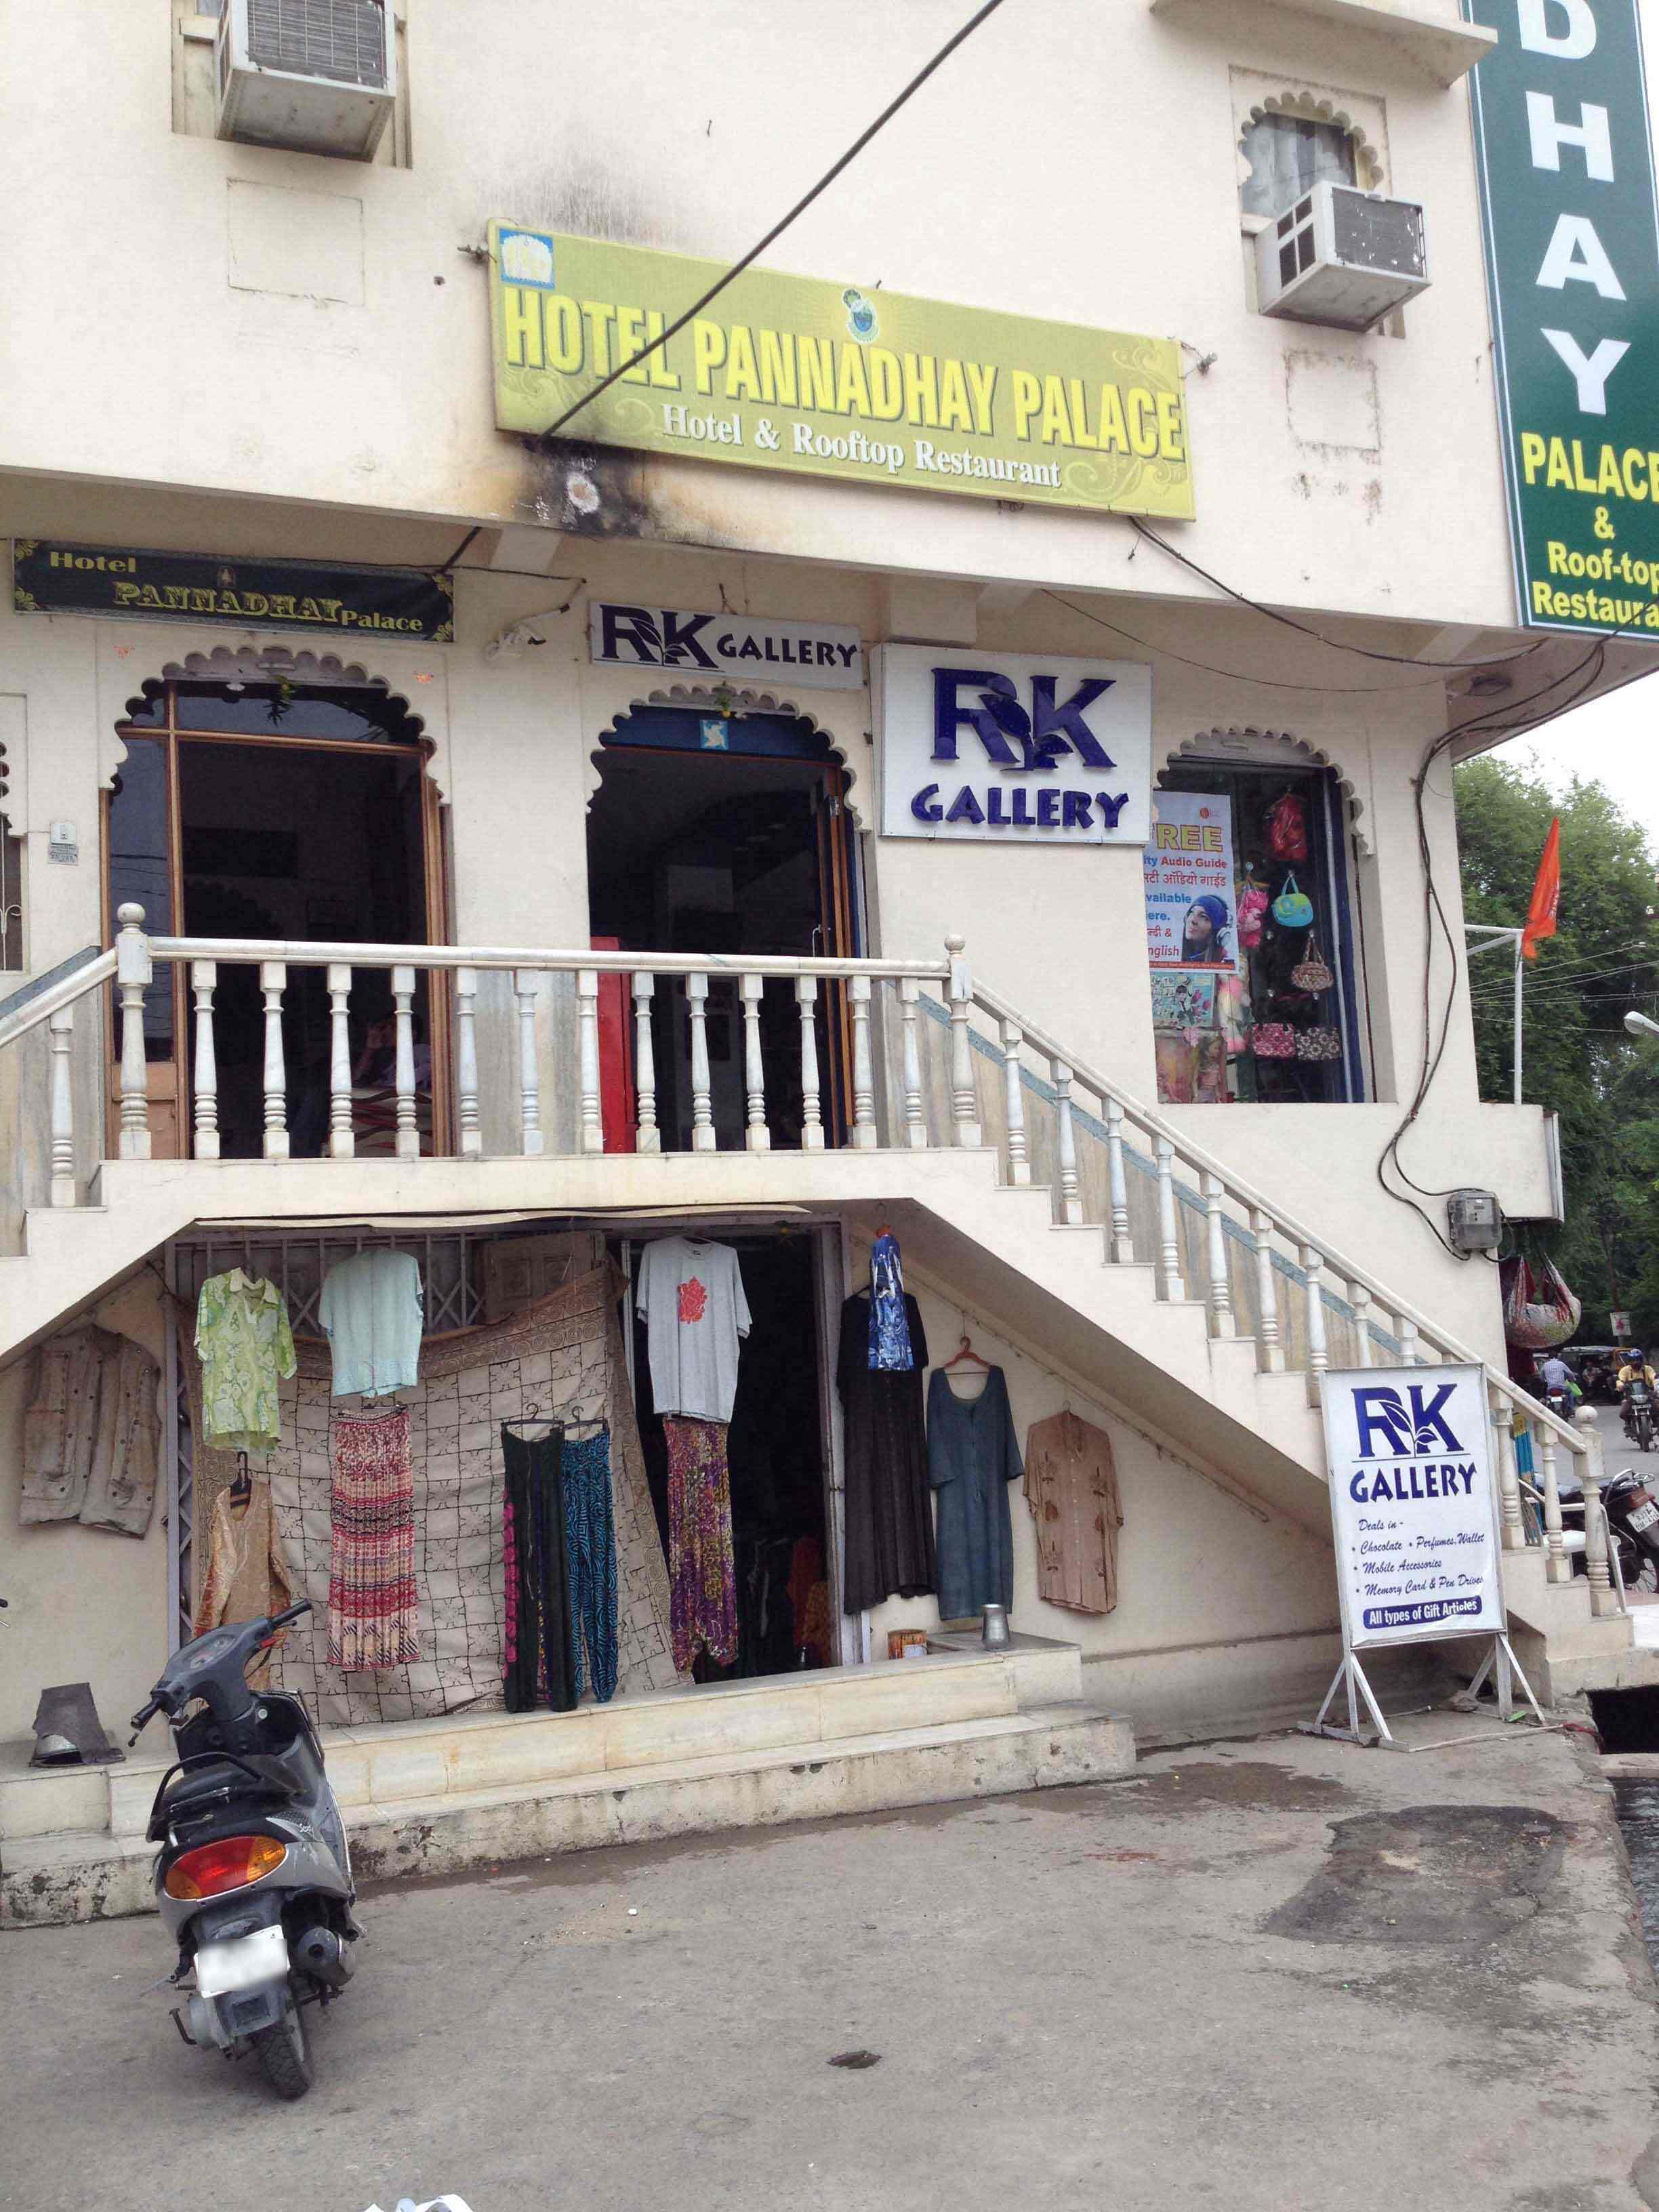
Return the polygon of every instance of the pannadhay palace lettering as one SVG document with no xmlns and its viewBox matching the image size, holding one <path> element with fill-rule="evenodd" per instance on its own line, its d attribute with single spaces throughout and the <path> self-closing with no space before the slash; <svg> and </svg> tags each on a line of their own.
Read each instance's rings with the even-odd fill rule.
<svg viewBox="0 0 1659 2212">
<path fill-rule="evenodd" d="M 19 612 L 73 612 L 238 622 L 448 643 L 453 637 L 453 588 L 447 574 L 418 570 L 242 560 L 21 538 L 13 542 L 13 601 Z"/>
</svg>

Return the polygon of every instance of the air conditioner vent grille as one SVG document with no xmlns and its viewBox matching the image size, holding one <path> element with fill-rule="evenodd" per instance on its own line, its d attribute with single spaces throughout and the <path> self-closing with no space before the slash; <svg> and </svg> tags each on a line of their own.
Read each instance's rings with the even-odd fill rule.
<svg viewBox="0 0 1659 2212">
<path fill-rule="evenodd" d="M 1412 277 L 1422 277 L 1426 272 L 1421 208 L 1412 203 L 1374 198 L 1355 191 L 1334 189 L 1331 194 L 1333 240 L 1338 261 Z"/>
<path fill-rule="evenodd" d="M 258 67 L 353 84 L 382 86 L 386 80 L 386 15 L 380 0 L 248 0 L 248 59 Z"/>
</svg>

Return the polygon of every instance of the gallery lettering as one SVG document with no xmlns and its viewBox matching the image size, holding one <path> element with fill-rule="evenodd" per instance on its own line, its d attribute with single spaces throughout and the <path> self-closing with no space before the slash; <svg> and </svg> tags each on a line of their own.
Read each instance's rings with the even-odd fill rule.
<svg viewBox="0 0 1659 2212">
<path fill-rule="evenodd" d="M 1349 1496 L 1358 1504 L 1388 1499 L 1395 1502 L 1468 1497 L 1471 1494 L 1478 1469 L 1474 1462 L 1412 1465 L 1354 1473 L 1348 1485 Z"/>
</svg>

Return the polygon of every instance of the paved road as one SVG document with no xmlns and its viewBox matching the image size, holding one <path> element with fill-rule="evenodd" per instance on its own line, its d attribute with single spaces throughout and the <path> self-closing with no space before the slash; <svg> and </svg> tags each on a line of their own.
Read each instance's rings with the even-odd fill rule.
<svg viewBox="0 0 1659 2212">
<path fill-rule="evenodd" d="M 319 2086 L 298 2106 L 274 2105 L 251 2069 L 184 2048 L 146 1984 L 167 1963 L 154 1920 L 0 1936 L 0 2203 L 9 2211 L 354 2212 L 455 2189 L 477 2212 L 1638 2212 L 1659 2206 L 1659 2031 L 1607 1792 L 1583 1737 L 1511 1735 L 1473 1749 L 1396 1756 L 1294 1737 L 1150 1759 L 1125 1783 L 725 1838 L 595 1853 L 373 1896 L 360 1977 L 319 2034 Z M 830 2063 L 858 2050 L 880 2054 L 866 2071 Z"/>
<path fill-rule="evenodd" d="M 1633 1468 L 1648 1478 L 1659 1495 L 1659 1449 L 1642 1454 L 1624 1435 L 1620 1411 L 1616 1407 L 1595 1407 L 1597 1429 L 1601 1436 L 1605 1464 L 1609 1472 Z"/>
</svg>

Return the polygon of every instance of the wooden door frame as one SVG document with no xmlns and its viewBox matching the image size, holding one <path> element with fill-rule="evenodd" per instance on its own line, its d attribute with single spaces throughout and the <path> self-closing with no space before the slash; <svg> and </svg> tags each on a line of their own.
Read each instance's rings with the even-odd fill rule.
<svg viewBox="0 0 1659 2212">
<path fill-rule="evenodd" d="M 421 838 L 420 877 L 428 944 L 450 944 L 449 872 L 443 835 L 441 802 L 429 768 L 436 748 L 430 742 L 380 745 L 363 740 L 179 730 L 171 719 L 159 728 L 120 723 L 116 731 L 122 742 L 155 743 L 164 749 L 167 767 L 168 876 L 173 927 L 163 933 L 147 917 L 149 933 L 185 935 L 179 754 L 184 745 L 235 745 L 340 753 L 356 757 L 416 757 L 419 777 L 418 833 Z M 434 1156 L 445 1156 L 452 1146 L 454 1117 L 452 1017 L 453 973 L 428 971 L 428 1053 L 432 1074 L 432 1146 Z M 190 991 L 185 962 L 172 963 L 174 1052 L 170 1065 L 174 1071 L 178 1158 L 195 1158 Z M 120 1071 L 118 1025 L 112 1013 L 106 1047 L 106 1157 L 114 1158 L 119 1133 Z M 112 790 L 106 785 L 100 792 L 100 895 L 104 943 L 113 944 L 115 927 L 110 893 L 110 820 Z"/>
</svg>

